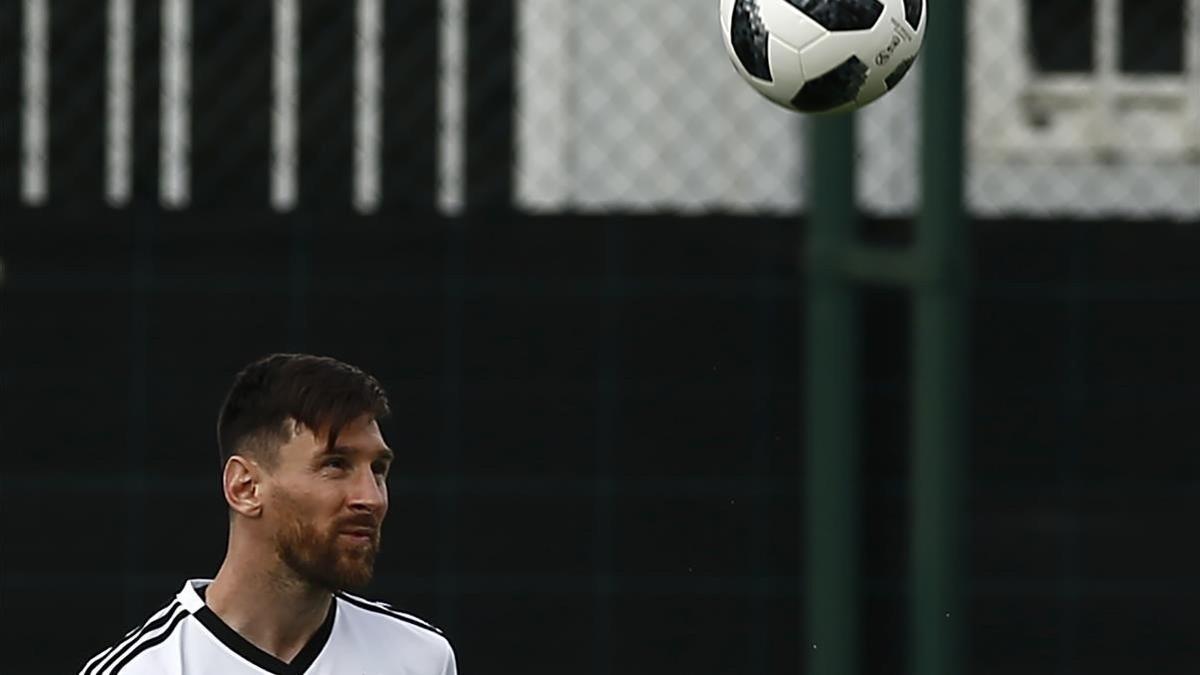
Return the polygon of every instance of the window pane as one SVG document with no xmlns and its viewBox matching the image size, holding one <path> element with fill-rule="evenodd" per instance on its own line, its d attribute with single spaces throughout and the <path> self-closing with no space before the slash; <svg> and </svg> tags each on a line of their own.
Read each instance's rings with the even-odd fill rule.
<svg viewBox="0 0 1200 675">
<path fill-rule="evenodd" d="M 1035 66 L 1042 72 L 1085 72 L 1093 70 L 1093 38 L 1095 23 L 1095 0 L 1031 0 L 1029 17 Z"/>
<path fill-rule="evenodd" d="M 1122 12 L 1121 69 L 1129 73 L 1181 73 L 1183 68 L 1184 0 L 1123 0 Z"/>
</svg>

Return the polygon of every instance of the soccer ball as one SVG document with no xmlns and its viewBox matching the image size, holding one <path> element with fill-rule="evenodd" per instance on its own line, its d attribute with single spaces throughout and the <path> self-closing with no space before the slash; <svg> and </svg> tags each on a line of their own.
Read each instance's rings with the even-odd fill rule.
<svg viewBox="0 0 1200 675">
<path fill-rule="evenodd" d="M 762 95 L 788 109 L 811 113 L 844 112 L 862 107 L 896 87 L 912 65 L 922 44 L 926 22 L 926 0 L 720 0 L 720 15 L 726 49 L 738 72 Z"/>
</svg>

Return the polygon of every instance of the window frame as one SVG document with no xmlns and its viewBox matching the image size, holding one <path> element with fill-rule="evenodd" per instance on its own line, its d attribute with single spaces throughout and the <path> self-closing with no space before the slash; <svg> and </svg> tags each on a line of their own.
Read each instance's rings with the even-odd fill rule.
<svg viewBox="0 0 1200 675">
<path fill-rule="evenodd" d="M 1183 70 L 1179 75 L 1167 74 L 1123 73 L 1120 68 L 1120 0 L 1095 0 L 1094 69 L 1091 73 L 1041 73 L 1035 67 L 1029 32 L 1030 3 L 1038 0 L 974 0 L 971 4 L 971 42 L 968 55 L 971 103 L 967 117 L 972 148 L 983 159 L 1095 160 L 1131 159 L 1200 162 L 1200 0 L 1186 0 L 1183 30 Z"/>
</svg>

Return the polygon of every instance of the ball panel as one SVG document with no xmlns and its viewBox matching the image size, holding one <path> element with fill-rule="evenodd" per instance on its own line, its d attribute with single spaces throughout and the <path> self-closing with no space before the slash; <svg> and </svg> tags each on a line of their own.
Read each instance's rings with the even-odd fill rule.
<svg viewBox="0 0 1200 675">
<path fill-rule="evenodd" d="M 800 54 L 797 50 L 773 34 L 769 41 L 769 57 L 775 79 L 773 84 L 762 90 L 764 94 L 773 101 L 785 107 L 789 107 L 789 102 L 792 97 L 805 83 Z"/>
<path fill-rule="evenodd" d="M 767 51 L 767 46 L 769 35 L 760 16 L 758 0 L 736 0 L 734 7 L 730 32 L 731 41 L 735 54 L 747 72 L 753 76 L 769 82 L 772 78 Z"/>
<path fill-rule="evenodd" d="M 859 91 L 855 100 L 854 104 L 855 108 L 864 106 L 877 99 L 888 92 L 884 79 L 884 75 L 878 68 L 870 68 L 868 72 L 867 79 L 865 83 Z"/>
<path fill-rule="evenodd" d="M 889 91 L 896 87 L 908 72 L 915 61 L 916 56 L 906 59 L 899 63 L 891 73 L 885 78 L 886 86 Z"/>
<path fill-rule="evenodd" d="M 863 45 L 862 34 L 841 32 L 837 33 L 826 32 L 822 37 L 801 51 L 801 59 L 806 80 L 815 79 L 833 70 L 844 62 L 851 56 L 857 56 L 865 63 L 870 63 L 869 47 L 864 50 Z"/>
<path fill-rule="evenodd" d="M 883 13 L 884 5 L 878 0 L 786 0 L 829 31 L 865 30 L 874 26 Z"/>
<path fill-rule="evenodd" d="M 904 0 L 905 14 L 905 18 L 908 24 L 915 30 L 919 30 L 923 11 L 924 0 Z"/>
<path fill-rule="evenodd" d="M 826 29 L 806 15 L 800 12 L 787 0 L 760 0 L 760 15 L 772 36 L 782 40 L 798 50 L 804 48 L 827 33 Z"/>
<path fill-rule="evenodd" d="M 825 112 L 855 100 L 867 78 L 868 67 L 856 57 L 850 58 L 826 74 L 807 82 L 791 101 L 791 105 L 800 111 L 809 112 Z"/>
</svg>

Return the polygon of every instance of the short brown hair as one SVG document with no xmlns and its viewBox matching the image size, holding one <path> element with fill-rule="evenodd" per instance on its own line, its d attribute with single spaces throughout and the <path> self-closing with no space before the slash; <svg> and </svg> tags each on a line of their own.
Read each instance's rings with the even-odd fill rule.
<svg viewBox="0 0 1200 675">
<path fill-rule="evenodd" d="M 270 466 L 276 461 L 278 448 L 289 439 L 288 420 L 293 420 L 326 439 L 329 447 L 333 447 L 340 431 L 345 425 L 367 413 L 378 421 L 391 413 L 385 390 L 374 377 L 353 366 L 332 358 L 301 354 L 272 354 L 250 364 L 237 374 L 219 412 L 217 427 L 219 452 L 222 468 L 234 454 L 253 455 Z"/>
</svg>

